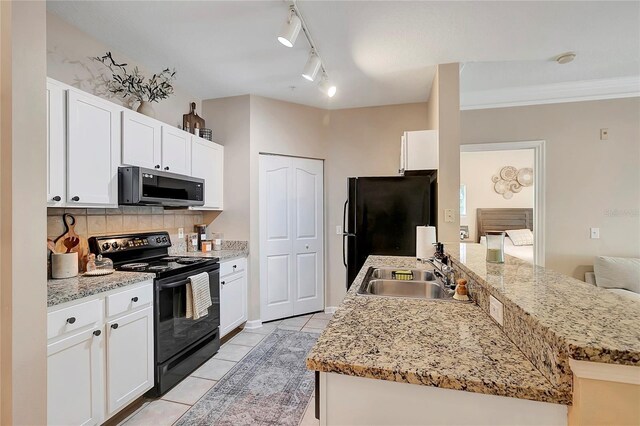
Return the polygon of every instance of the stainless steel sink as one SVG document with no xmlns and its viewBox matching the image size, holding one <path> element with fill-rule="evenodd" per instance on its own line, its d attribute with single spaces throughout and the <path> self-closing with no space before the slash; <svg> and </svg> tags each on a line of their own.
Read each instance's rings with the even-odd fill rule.
<svg viewBox="0 0 640 426">
<path fill-rule="evenodd" d="M 421 269 L 413 269 L 391 268 L 373 268 L 371 275 L 371 279 L 396 280 L 396 272 L 403 271 L 410 272 L 411 279 L 408 281 L 436 281 L 436 277 L 434 275 L 432 271 L 425 270 Z"/>
<path fill-rule="evenodd" d="M 408 281 L 398 280 L 372 279 L 368 284 L 364 290 L 363 294 L 368 294 L 380 296 L 387 296 L 413 298 L 430 299 L 444 299 L 449 297 L 437 282 L 421 281 Z"/>
<path fill-rule="evenodd" d="M 357 294 L 364 295 L 427 299 L 442 300 L 453 300 L 452 296 L 454 292 L 445 290 L 432 271 L 417 269 L 389 268 L 376 268 L 370 267 Z M 404 279 L 395 279 L 399 277 Z"/>
</svg>

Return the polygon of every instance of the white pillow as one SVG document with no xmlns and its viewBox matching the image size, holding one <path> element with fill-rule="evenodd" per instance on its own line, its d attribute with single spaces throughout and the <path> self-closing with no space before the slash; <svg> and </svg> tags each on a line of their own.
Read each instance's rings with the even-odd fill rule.
<svg viewBox="0 0 640 426">
<path fill-rule="evenodd" d="M 515 246 L 533 245 L 534 241 L 532 231 L 528 229 L 521 229 L 517 230 L 507 230 L 506 232 L 508 236 L 512 241 Z"/>
<path fill-rule="evenodd" d="M 636 293 L 640 293 L 640 258 L 632 258 L 610 257 L 600 256 L 595 258 L 594 266 L 594 270 L 596 277 L 596 283 L 598 287 L 609 288 L 622 288 Z"/>
</svg>

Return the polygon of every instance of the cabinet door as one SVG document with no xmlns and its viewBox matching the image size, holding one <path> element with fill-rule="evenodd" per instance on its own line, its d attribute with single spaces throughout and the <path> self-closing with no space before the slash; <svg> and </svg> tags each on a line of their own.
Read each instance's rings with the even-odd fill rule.
<svg viewBox="0 0 640 426">
<path fill-rule="evenodd" d="M 191 139 L 192 135 L 179 129 L 162 125 L 162 170 L 185 175 L 191 175 Z"/>
<path fill-rule="evenodd" d="M 224 147 L 218 144 L 195 137 L 193 139 L 191 157 L 191 172 L 192 176 L 201 178 L 205 180 L 205 203 L 203 207 L 211 209 L 222 210 L 223 196 L 224 154 Z"/>
<path fill-rule="evenodd" d="M 64 205 L 66 199 L 65 192 L 65 145 L 66 141 L 65 126 L 66 92 L 63 87 L 48 80 L 46 93 L 47 115 L 47 205 L 51 207 L 60 206 Z"/>
<path fill-rule="evenodd" d="M 126 110 L 122 114 L 122 163 L 127 165 L 143 167 L 151 169 L 160 169 L 161 165 L 161 123 L 158 121 L 135 112 Z"/>
<path fill-rule="evenodd" d="M 69 90 L 68 95 L 67 185 L 67 201 L 69 205 L 108 205 L 113 206 L 117 205 L 117 170 L 120 160 L 120 136 L 121 132 L 120 123 L 120 113 L 121 109 L 114 104 L 77 91 Z"/>
<path fill-rule="evenodd" d="M 107 335 L 107 412 L 109 416 L 141 395 L 152 387 L 154 382 L 153 321 L 153 308 L 149 307 L 142 310 L 108 321 L 106 325 Z"/>
<path fill-rule="evenodd" d="M 221 277 L 220 282 L 221 289 L 220 294 L 220 329 L 221 337 L 227 334 L 247 320 L 247 291 L 246 274 L 243 272 L 230 275 L 225 277 Z"/>
<path fill-rule="evenodd" d="M 51 425 L 91 425 L 100 424 L 104 417 L 104 343 L 104 334 L 100 328 L 73 335 L 55 343 L 48 345 L 47 376 L 47 423 Z"/>
<path fill-rule="evenodd" d="M 433 170 L 438 169 L 438 165 L 439 161 L 438 156 L 438 132 L 435 130 L 426 130 L 420 131 L 405 132 L 405 139 L 406 149 L 405 153 L 406 159 L 406 170 Z"/>
</svg>

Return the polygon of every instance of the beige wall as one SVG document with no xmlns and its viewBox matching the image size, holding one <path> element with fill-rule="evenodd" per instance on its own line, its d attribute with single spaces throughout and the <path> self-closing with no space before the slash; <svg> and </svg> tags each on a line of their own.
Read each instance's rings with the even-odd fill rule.
<svg viewBox="0 0 640 426">
<path fill-rule="evenodd" d="M 620 99 L 466 111 L 462 111 L 462 144 L 534 140 L 546 140 L 546 245 L 546 267 L 583 280 L 585 270 L 592 270 L 593 258 L 598 255 L 640 257 L 640 155 L 640 98 Z M 600 239 L 589 239 L 589 227 L 600 227 Z M 609 128 L 609 140 L 599 140 L 601 128 Z"/>
<path fill-rule="evenodd" d="M 46 231 L 46 208 L 42 201 L 46 196 L 45 180 L 46 164 L 46 115 L 44 95 L 46 88 L 46 17 L 45 2 L 1 2 L 1 47 L 0 66 L 2 77 L 2 106 L 0 154 L 2 161 L 0 180 L 2 192 L 0 211 L 0 290 L 2 305 L 0 312 L 0 335 L 2 339 L 0 358 L 0 372 L 2 380 L 0 386 L 1 424 L 40 425 L 46 423 L 46 261 L 44 250 L 34 250 L 34 243 L 42 241 Z"/>
<path fill-rule="evenodd" d="M 128 64 L 128 69 L 138 66 L 143 74 L 149 76 L 162 70 L 148 70 L 147 67 L 125 56 L 66 22 L 55 14 L 47 13 L 47 76 L 109 100 L 131 107 L 119 97 L 112 95 L 105 87 L 104 78 L 110 79 L 110 73 L 103 65 L 89 58 L 104 55 L 107 51 L 111 51 L 116 61 Z M 180 87 L 181 76 L 179 63 L 166 63 L 167 67 L 171 68 L 175 67 L 177 72 L 177 78 L 174 85 L 175 93 L 168 98 L 152 105 L 159 120 L 175 126 L 182 126 L 182 114 L 189 113 L 189 102 L 196 102 L 197 108 L 201 115 L 201 100 L 197 98 Z M 132 106 L 137 108 L 137 103 Z"/>
<path fill-rule="evenodd" d="M 423 130 L 427 128 L 427 103 L 422 103 L 336 110 L 328 111 L 327 151 L 325 169 L 326 258 L 326 293 L 325 298 L 327 306 L 338 306 L 346 291 L 346 270 L 343 265 L 342 252 L 342 237 L 336 234 L 336 226 L 342 225 L 343 205 L 347 197 L 347 178 L 355 176 L 390 176 L 397 175 L 400 161 L 400 139 L 404 131 Z"/>
<path fill-rule="evenodd" d="M 466 199 L 467 215 L 460 215 L 460 224 L 469 226 L 469 240 L 477 242 L 478 238 L 476 231 L 476 209 L 481 208 L 534 208 L 534 194 L 533 185 L 528 187 L 522 187 L 520 192 L 514 194 L 512 199 L 505 199 L 502 195 L 495 192 L 492 177 L 498 174 L 503 166 L 513 166 L 518 169 L 526 167 L 533 168 L 534 164 L 534 152 L 531 148 L 523 150 L 494 151 L 480 152 L 460 152 L 460 184 L 466 186 L 467 195 Z"/>
<path fill-rule="evenodd" d="M 428 124 L 430 128 L 438 130 L 439 146 L 438 195 L 438 216 L 437 237 L 439 241 L 446 242 L 459 241 L 459 196 L 460 174 L 459 166 L 460 122 L 459 100 L 460 96 L 459 81 L 459 63 L 438 65 L 429 100 Z M 452 222 L 445 222 L 445 209 L 453 209 L 454 217 Z"/>
</svg>

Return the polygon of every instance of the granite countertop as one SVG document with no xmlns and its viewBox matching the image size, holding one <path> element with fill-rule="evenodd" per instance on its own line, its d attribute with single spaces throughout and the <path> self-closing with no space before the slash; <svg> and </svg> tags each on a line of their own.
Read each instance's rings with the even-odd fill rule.
<svg viewBox="0 0 640 426">
<path fill-rule="evenodd" d="M 571 394 L 554 387 L 507 337 L 495 323 L 475 304 L 441 301 L 365 296 L 356 294 L 369 266 L 387 266 L 405 268 L 420 267 L 415 258 L 403 257 L 370 256 L 343 301 L 307 358 L 307 367 L 313 370 L 481 393 L 563 404 L 570 404 Z"/>
<path fill-rule="evenodd" d="M 87 277 L 80 275 L 76 277 L 64 279 L 49 279 L 47 283 L 48 295 L 47 306 L 50 307 L 64 303 L 138 283 L 147 280 L 154 280 L 155 274 L 132 272 L 121 272 L 117 271 L 112 274 L 103 276 Z"/>
<path fill-rule="evenodd" d="M 191 257 L 197 257 L 218 258 L 222 261 L 230 260 L 237 258 L 245 257 L 249 254 L 244 250 L 238 250 L 225 249 L 221 250 L 215 250 L 208 252 L 177 252 L 174 254 L 178 256 Z"/>
<path fill-rule="evenodd" d="M 452 258 L 453 262 L 496 296 L 506 300 L 524 313 L 531 328 L 543 328 L 544 333 L 559 340 L 570 358 L 580 360 L 631 365 L 640 365 L 640 328 L 637 322 L 640 317 L 640 303 L 548 269 L 534 265 L 507 255 L 504 264 L 487 264 L 485 247 L 478 244 L 452 244 L 446 246 L 446 251 Z"/>
</svg>

